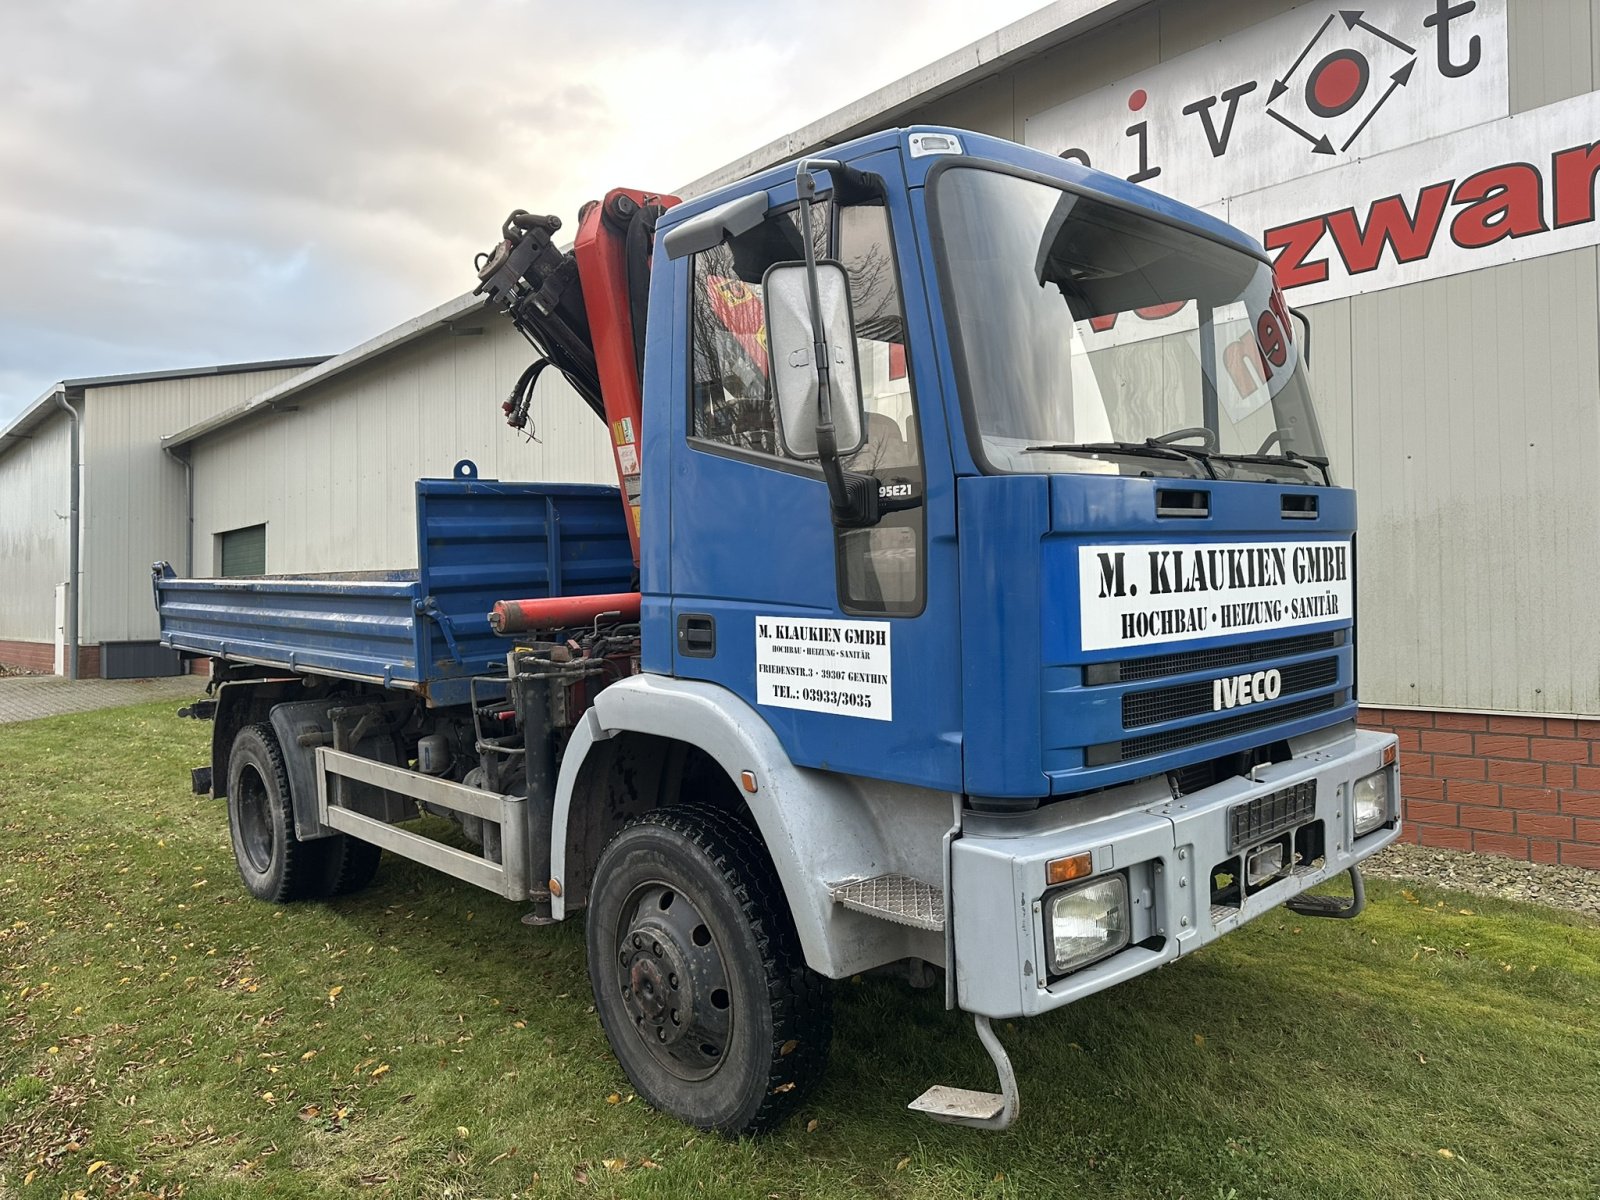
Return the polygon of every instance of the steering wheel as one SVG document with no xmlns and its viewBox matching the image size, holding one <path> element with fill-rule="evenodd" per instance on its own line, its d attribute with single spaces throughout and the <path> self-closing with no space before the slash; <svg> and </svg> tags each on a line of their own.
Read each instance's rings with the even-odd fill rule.
<svg viewBox="0 0 1600 1200">
<path fill-rule="evenodd" d="M 1156 443 L 1165 445 L 1175 443 L 1188 439 L 1199 439 L 1200 448 L 1208 452 L 1215 452 L 1219 446 L 1216 432 L 1206 427 L 1187 427 L 1165 433 L 1150 439 Z"/>
<path fill-rule="evenodd" d="M 1256 452 L 1259 456 L 1267 454 L 1270 448 L 1281 441 L 1281 430 L 1274 429 L 1265 439 Z"/>
</svg>

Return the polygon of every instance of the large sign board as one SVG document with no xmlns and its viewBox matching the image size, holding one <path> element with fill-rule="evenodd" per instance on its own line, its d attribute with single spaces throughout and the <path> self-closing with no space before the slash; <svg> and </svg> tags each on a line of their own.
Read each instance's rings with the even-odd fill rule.
<svg viewBox="0 0 1600 1200">
<path fill-rule="evenodd" d="M 1600 107 L 1589 94 L 1376 156 L 1340 170 L 1234 198 L 1227 204 L 1226 219 L 1259 235 L 1273 256 L 1279 284 L 1297 306 L 1600 244 L 1600 227 L 1596 221 L 1595 186 L 1600 167 Z"/>
<path fill-rule="evenodd" d="M 1122 649 L 1151 644 L 1265 632 L 1352 618 L 1352 542 L 1344 541 L 1090 545 L 1079 546 L 1080 638 L 1083 651 Z"/>
<path fill-rule="evenodd" d="M 1028 118 L 1027 143 L 1117 174 L 1205 209 L 1259 237 L 1275 257 L 1280 284 L 1296 306 L 1599 243 L 1593 188 L 1600 165 L 1600 109 L 1588 95 L 1509 116 L 1505 0 L 1378 0 L 1359 9 L 1314 2 Z"/>
<path fill-rule="evenodd" d="M 1470 4 L 1440 4 L 1433 0 L 1381 0 L 1358 9 L 1311 3 L 1027 119 L 1026 142 L 1206 208 L 1234 196 L 1339 167 L 1365 157 L 1505 116 L 1508 110 L 1505 0 L 1477 0 Z"/>
<path fill-rule="evenodd" d="M 758 704 L 887 721 L 893 718 L 891 624 L 883 621 L 857 621 L 760 615 L 755 620 L 755 662 Z"/>
</svg>

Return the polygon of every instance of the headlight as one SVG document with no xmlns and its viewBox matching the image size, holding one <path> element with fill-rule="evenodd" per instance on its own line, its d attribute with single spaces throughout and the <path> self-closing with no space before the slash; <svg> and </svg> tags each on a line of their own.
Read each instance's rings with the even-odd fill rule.
<svg viewBox="0 0 1600 1200">
<path fill-rule="evenodd" d="M 1360 837 L 1383 825 L 1388 819 L 1390 810 L 1389 795 L 1389 770 L 1385 768 L 1357 780 L 1352 792 L 1355 836 Z"/>
<path fill-rule="evenodd" d="M 1061 974 L 1083 967 L 1126 946 L 1129 940 L 1128 899 L 1126 882 L 1120 874 L 1093 881 L 1050 897 L 1046 907 L 1047 930 L 1051 944 L 1051 964 L 1054 973 Z"/>
</svg>

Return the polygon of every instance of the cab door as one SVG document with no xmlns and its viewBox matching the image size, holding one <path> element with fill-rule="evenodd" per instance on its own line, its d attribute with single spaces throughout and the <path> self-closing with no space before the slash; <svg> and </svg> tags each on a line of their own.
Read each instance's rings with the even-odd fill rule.
<svg viewBox="0 0 1600 1200">
<path fill-rule="evenodd" d="M 771 264 L 804 257 L 793 183 L 768 192 L 775 209 L 759 228 L 675 265 L 690 301 L 680 363 L 689 385 L 672 433 L 671 564 L 674 674 L 722 684 L 756 707 L 797 764 L 950 790 L 961 790 L 960 700 L 954 488 L 920 265 L 916 257 L 898 152 L 889 149 L 851 164 L 884 177 L 888 196 L 879 203 L 814 206 L 812 235 L 820 258 L 835 258 L 848 272 L 864 397 L 866 441 L 844 466 L 877 477 L 881 495 L 921 501 L 870 529 L 838 530 L 832 525 L 825 482 L 817 466 L 782 456 L 767 375 L 761 279 Z"/>
</svg>

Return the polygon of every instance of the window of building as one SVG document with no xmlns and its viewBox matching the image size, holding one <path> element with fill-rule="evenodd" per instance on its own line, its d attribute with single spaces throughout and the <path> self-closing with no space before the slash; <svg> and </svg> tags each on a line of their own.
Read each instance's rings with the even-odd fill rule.
<svg viewBox="0 0 1600 1200">
<path fill-rule="evenodd" d="M 223 532 L 216 536 L 218 572 L 220 578 L 266 575 L 266 524 L 261 524 Z"/>
</svg>

